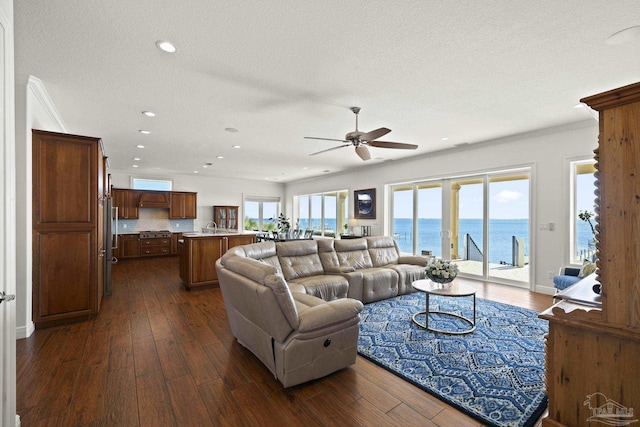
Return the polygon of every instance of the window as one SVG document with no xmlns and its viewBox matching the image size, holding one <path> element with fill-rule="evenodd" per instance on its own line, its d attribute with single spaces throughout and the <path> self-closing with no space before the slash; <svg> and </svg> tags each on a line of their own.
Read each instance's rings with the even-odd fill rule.
<svg viewBox="0 0 640 427">
<path fill-rule="evenodd" d="M 243 227 L 245 231 L 276 231 L 276 225 L 274 219 L 279 215 L 280 209 L 280 198 L 258 197 L 245 197 L 243 209 L 244 215 L 244 225 Z"/>
<path fill-rule="evenodd" d="M 572 204 L 570 216 L 571 244 L 571 254 L 570 261 L 576 263 L 582 263 L 584 259 L 591 259 L 595 254 L 595 235 L 594 231 L 595 225 L 595 193 L 596 188 L 595 181 L 595 161 L 592 159 L 571 162 L 570 166 L 571 174 L 571 190 L 573 203 Z M 579 217 L 585 218 L 584 220 Z"/>
<path fill-rule="evenodd" d="M 172 180 L 150 179 L 136 178 L 132 178 L 132 189 L 145 190 L 170 191 L 172 190 Z"/>
<path fill-rule="evenodd" d="M 306 195 L 302 195 L 294 197 L 294 202 L 297 207 L 296 217 L 297 221 L 296 225 L 302 230 L 311 229 L 316 236 L 333 237 L 337 237 L 340 233 L 344 233 L 345 227 L 348 223 L 348 192 L 345 190 Z"/>
</svg>

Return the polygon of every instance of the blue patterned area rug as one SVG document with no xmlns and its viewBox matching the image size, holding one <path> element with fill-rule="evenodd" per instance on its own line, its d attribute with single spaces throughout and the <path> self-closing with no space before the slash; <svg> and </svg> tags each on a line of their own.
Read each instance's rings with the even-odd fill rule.
<svg viewBox="0 0 640 427">
<path fill-rule="evenodd" d="M 546 409 L 547 399 L 544 389 L 544 336 L 548 331 L 547 321 L 538 319 L 535 311 L 477 298 L 476 331 L 465 335 L 449 335 L 425 331 L 411 321 L 411 314 L 425 310 L 425 294 L 420 292 L 401 296 L 365 305 L 361 317 L 358 353 L 489 426 L 533 426 Z M 430 296 L 430 311 L 452 312 L 472 318 L 472 297 L 457 298 Z M 464 329 L 470 326 L 452 317 L 430 314 L 429 327 L 448 331 Z M 424 324 L 424 314 L 415 319 Z"/>
</svg>

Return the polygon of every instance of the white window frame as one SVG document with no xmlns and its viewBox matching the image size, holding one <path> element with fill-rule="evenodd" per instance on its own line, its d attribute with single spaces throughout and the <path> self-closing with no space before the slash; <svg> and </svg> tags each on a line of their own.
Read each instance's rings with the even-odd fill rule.
<svg viewBox="0 0 640 427">
<path fill-rule="evenodd" d="M 281 210 L 281 198 L 276 196 L 255 196 L 243 195 L 243 207 L 242 205 L 243 213 L 241 217 L 242 229 L 244 231 L 244 212 L 246 212 L 245 206 L 246 202 L 254 202 L 259 203 L 258 210 L 258 227 L 260 232 L 264 231 L 263 222 L 263 203 L 277 203 L 277 213 L 283 212 Z"/>
<path fill-rule="evenodd" d="M 150 178 L 146 177 L 144 178 L 131 176 L 131 189 L 142 190 L 165 191 L 172 191 L 173 187 L 173 180 L 164 178 Z M 168 184 L 168 188 L 158 189 L 152 189 L 144 186 L 140 187 L 136 186 L 137 183 L 153 183 L 161 183 Z"/>
<path fill-rule="evenodd" d="M 590 254 L 578 253 L 579 244 L 578 243 L 578 230 L 577 232 L 578 223 L 582 221 L 578 217 L 579 211 L 581 210 L 577 205 L 577 196 L 578 192 L 577 185 L 577 168 L 583 165 L 595 165 L 595 159 L 591 158 L 572 159 L 569 163 L 570 187 L 570 199 L 569 228 L 570 232 L 569 247 L 569 259 L 571 264 L 581 264 L 584 258 L 589 256 Z M 594 227 L 596 226 L 595 216 L 592 220 Z M 593 207 L 588 210 L 595 214 Z M 593 196 L 595 202 L 595 192 Z M 594 192 L 596 188 L 594 184 Z"/>
</svg>

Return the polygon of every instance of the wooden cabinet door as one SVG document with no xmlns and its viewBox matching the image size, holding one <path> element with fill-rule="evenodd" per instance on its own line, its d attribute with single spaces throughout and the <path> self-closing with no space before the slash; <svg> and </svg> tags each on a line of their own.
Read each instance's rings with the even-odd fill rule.
<svg viewBox="0 0 640 427">
<path fill-rule="evenodd" d="M 182 219 L 184 212 L 184 193 L 172 192 L 170 196 L 170 206 L 169 217 L 173 219 Z"/>
<path fill-rule="evenodd" d="M 119 189 L 112 189 L 113 206 L 118 208 L 117 213 L 118 219 L 126 219 L 126 194 L 125 190 Z"/>
<path fill-rule="evenodd" d="M 197 215 L 197 193 L 179 192 L 171 192 L 169 217 L 173 219 L 195 219 Z"/>
<path fill-rule="evenodd" d="M 252 235 L 239 235 L 235 236 L 229 236 L 228 239 L 228 245 L 227 250 L 233 247 L 238 246 L 244 245 L 251 244 L 256 242 L 256 236 Z"/>
<path fill-rule="evenodd" d="M 98 312 L 102 295 L 99 291 L 100 282 L 98 276 L 101 263 L 102 249 L 98 246 L 99 238 L 98 233 L 103 233 L 100 206 L 101 173 L 100 140 L 96 138 L 32 130 L 32 177 L 33 181 L 32 204 L 33 266 L 33 319 L 37 327 L 54 325 L 59 322 L 84 319 Z"/>
<path fill-rule="evenodd" d="M 189 219 L 195 219 L 197 216 L 197 193 L 184 193 L 184 218 Z"/>
<path fill-rule="evenodd" d="M 219 228 L 225 229 L 229 229 L 238 230 L 238 206 L 214 206 L 214 220 Z"/>
<path fill-rule="evenodd" d="M 217 238 L 195 239 L 190 239 L 190 245 L 188 249 L 190 253 L 191 276 L 189 282 L 189 286 L 195 286 L 217 282 L 218 278 L 215 266 L 215 261 L 223 255 L 225 248 L 225 238 L 219 237 Z"/>
<path fill-rule="evenodd" d="M 178 232 L 178 233 L 173 232 L 175 233 L 172 233 L 171 248 L 171 254 L 173 255 L 177 255 L 179 251 L 178 242 L 181 238 L 182 237 L 182 233 Z"/>
<path fill-rule="evenodd" d="M 120 235 L 119 249 L 120 257 L 123 258 L 132 258 L 140 256 L 140 249 L 139 236 L 134 234 L 126 235 Z"/>
<path fill-rule="evenodd" d="M 112 192 L 113 203 L 114 207 L 118 207 L 118 219 L 139 219 L 139 212 L 138 204 L 142 193 L 140 190 L 118 189 L 113 189 Z"/>
</svg>

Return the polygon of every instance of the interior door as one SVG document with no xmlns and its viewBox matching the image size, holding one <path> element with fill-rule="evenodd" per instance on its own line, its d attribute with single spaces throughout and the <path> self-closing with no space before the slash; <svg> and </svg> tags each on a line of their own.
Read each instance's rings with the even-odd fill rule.
<svg viewBox="0 0 640 427">
<path fill-rule="evenodd" d="M 4 10 L 4 1 L 0 7 L 0 78 L 3 83 L 0 87 L 0 97 L 2 116 L 0 124 L 0 291 L 15 296 L 16 277 L 15 268 L 15 147 L 14 110 L 13 40 L 11 10 Z M 0 302 L 0 387 L 1 391 L 0 406 L 0 425 L 7 426 L 16 425 L 16 355 L 15 344 L 16 336 L 15 301 Z"/>
</svg>

